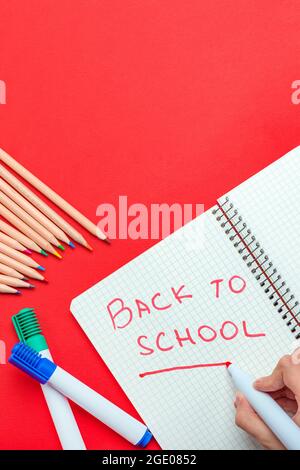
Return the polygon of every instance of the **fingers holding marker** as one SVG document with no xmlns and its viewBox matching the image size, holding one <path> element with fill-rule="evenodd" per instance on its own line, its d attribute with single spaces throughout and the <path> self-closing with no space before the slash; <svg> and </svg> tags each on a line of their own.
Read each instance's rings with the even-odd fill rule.
<svg viewBox="0 0 300 470">
<path fill-rule="evenodd" d="M 236 410 L 236 414 L 235 421 L 236 425 L 242 429 L 256 439 L 260 444 L 266 448 L 271 449 L 283 450 L 285 448 L 268 427 L 263 421 L 257 414 L 248 402 L 246 398 L 238 391 L 234 404 Z"/>
</svg>

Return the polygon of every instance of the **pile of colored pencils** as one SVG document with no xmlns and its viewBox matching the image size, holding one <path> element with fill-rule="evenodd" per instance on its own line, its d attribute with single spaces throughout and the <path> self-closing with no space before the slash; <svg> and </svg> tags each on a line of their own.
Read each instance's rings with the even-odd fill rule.
<svg viewBox="0 0 300 470">
<path fill-rule="evenodd" d="M 13 174 L 10 170 L 12 170 L 50 200 L 92 234 L 98 238 L 107 242 L 107 238 L 99 228 L 45 184 L 0 148 L 0 293 L 21 294 L 20 288 L 33 288 L 31 279 L 47 282 L 42 273 L 46 270 L 30 256 L 34 252 L 47 256 L 51 254 L 61 259 L 62 255 L 58 250 L 65 251 L 63 243 L 73 248 L 75 247 L 74 241 L 92 251 L 92 249 L 83 236 Z"/>
</svg>

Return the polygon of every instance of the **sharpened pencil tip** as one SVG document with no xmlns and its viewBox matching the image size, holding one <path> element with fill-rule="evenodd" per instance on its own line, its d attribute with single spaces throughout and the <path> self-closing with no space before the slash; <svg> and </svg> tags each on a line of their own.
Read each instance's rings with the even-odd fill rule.
<svg viewBox="0 0 300 470">
<path fill-rule="evenodd" d="M 28 249 L 25 249 L 23 252 L 28 255 L 32 255 L 32 251 Z"/>
<path fill-rule="evenodd" d="M 48 283 L 49 281 L 45 278 L 44 277 L 43 282 Z"/>
<path fill-rule="evenodd" d="M 26 282 L 26 281 L 30 280 L 28 278 L 24 277 L 21 279 Z"/>
<path fill-rule="evenodd" d="M 29 284 L 28 288 L 32 289 L 35 288 L 35 285 L 31 284 Z"/>
<path fill-rule="evenodd" d="M 226 368 L 228 368 L 232 363 L 228 361 L 227 363 L 226 361 Z"/>
<path fill-rule="evenodd" d="M 74 243 L 71 241 L 70 240 L 69 245 L 70 247 L 74 249 L 76 247 Z"/>
<path fill-rule="evenodd" d="M 37 269 L 41 271 L 45 271 L 45 268 L 42 266 L 38 266 Z"/>
<path fill-rule="evenodd" d="M 86 248 L 90 251 L 91 251 L 92 253 L 93 249 L 87 242 L 86 244 Z"/>
<path fill-rule="evenodd" d="M 104 239 L 102 240 L 108 244 L 111 244 L 111 240 L 107 237 Z"/>
<path fill-rule="evenodd" d="M 53 254 L 55 254 L 53 255 L 60 259 L 62 259 L 62 256 L 56 251 L 55 250 Z"/>
<path fill-rule="evenodd" d="M 15 294 L 20 295 L 23 293 L 19 290 L 18 289 L 15 293 Z"/>
<path fill-rule="evenodd" d="M 48 255 L 45 250 L 41 249 L 41 253 L 42 255 L 47 257 Z"/>
<path fill-rule="evenodd" d="M 59 246 L 58 244 L 58 248 L 63 251 L 65 251 L 65 247 L 64 246 L 60 244 Z"/>
</svg>

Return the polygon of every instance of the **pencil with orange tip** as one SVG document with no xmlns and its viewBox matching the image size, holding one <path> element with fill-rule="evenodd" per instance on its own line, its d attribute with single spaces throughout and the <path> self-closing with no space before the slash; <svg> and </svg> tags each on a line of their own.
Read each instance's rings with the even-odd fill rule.
<svg viewBox="0 0 300 470">
<path fill-rule="evenodd" d="M 0 253 L 1 253 L 10 257 L 29 267 L 40 270 L 41 271 L 45 271 L 45 268 L 38 263 L 32 258 L 20 252 L 9 247 L 1 242 L 0 243 Z"/>
<path fill-rule="evenodd" d="M 25 265 L 4 254 L 0 253 L 0 263 L 1 263 L 9 267 L 14 269 L 20 273 L 23 274 L 23 277 L 35 279 L 41 281 L 45 281 L 45 280 L 44 276 L 32 268 Z"/>
<path fill-rule="evenodd" d="M 32 217 L 24 210 L 17 204 L 13 201 L 6 195 L 0 191 L 0 199 L 2 204 L 13 213 L 21 220 L 47 241 L 53 245 L 60 248 L 64 249 L 64 248 L 52 233 L 51 233 L 43 226 Z"/>
<path fill-rule="evenodd" d="M 25 279 L 24 275 L 19 272 L 16 270 L 0 262 L 0 274 L 2 274 L 19 279 L 23 280 Z"/>
<path fill-rule="evenodd" d="M 0 294 L 20 294 L 22 293 L 18 290 L 12 287 L 2 284 L 0 284 Z"/>
<path fill-rule="evenodd" d="M 32 191 L 11 173 L 7 169 L 0 165 L 0 175 L 15 189 L 23 196 L 29 201 L 40 211 L 46 216 L 55 224 L 67 234 L 76 242 L 91 250 L 92 250 L 83 236 L 70 224 L 66 221 Z M 70 241 L 69 245 L 74 249 L 74 244 Z"/>
<path fill-rule="evenodd" d="M 40 235 L 36 232 L 8 209 L 2 204 L 0 204 L 0 214 L 8 221 L 24 234 L 35 242 L 40 246 L 46 251 L 54 255 L 60 259 L 63 257 L 53 248 L 51 244 Z"/>
<path fill-rule="evenodd" d="M 48 256 L 46 252 L 32 240 L 21 232 L 5 222 L 1 220 L 0 221 L 0 229 L 3 233 L 16 240 L 20 243 L 24 245 L 25 247 L 31 251 L 39 253 L 45 256 Z"/>
<path fill-rule="evenodd" d="M 0 179 L 0 189 L 12 200 L 32 217 L 40 224 L 58 239 L 69 245 L 70 245 L 70 240 L 62 230 L 43 214 L 26 199 L 1 178 Z M 63 249 L 62 245 L 58 246 Z"/>
<path fill-rule="evenodd" d="M 19 288 L 26 288 L 30 289 L 35 287 L 31 284 L 23 280 L 8 276 L 0 274 L 0 283 L 9 286 Z"/>
<path fill-rule="evenodd" d="M 32 251 L 28 249 L 16 240 L 1 232 L 0 233 L 0 242 L 1 242 L 14 249 L 21 252 L 31 255 L 32 253 Z"/>
<path fill-rule="evenodd" d="M 102 240 L 107 240 L 106 235 L 93 223 L 86 217 L 49 187 L 35 176 L 29 171 L 20 164 L 12 157 L 4 151 L 5 150 L 0 149 L 0 159 L 7 165 L 22 177 L 43 194 L 50 200 L 59 207 L 82 226 L 98 238 Z"/>
</svg>

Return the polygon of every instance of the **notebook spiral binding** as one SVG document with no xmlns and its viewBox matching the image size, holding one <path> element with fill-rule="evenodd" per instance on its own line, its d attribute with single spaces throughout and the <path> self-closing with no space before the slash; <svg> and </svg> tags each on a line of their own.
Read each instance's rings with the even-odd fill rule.
<svg viewBox="0 0 300 470">
<path fill-rule="evenodd" d="M 212 211 L 217 220 L 251 271 L 269 299 L 273 304 L 290 330 L 295 336 L 296 340 L 300 338 L 300 308 L 299 303 L 291 292 L 264 250 L 238 212 L 227 196 L 221 204 L 218 203 L 218 207 Z"/>
</svg>

